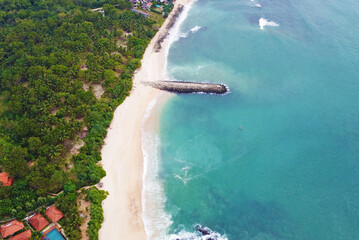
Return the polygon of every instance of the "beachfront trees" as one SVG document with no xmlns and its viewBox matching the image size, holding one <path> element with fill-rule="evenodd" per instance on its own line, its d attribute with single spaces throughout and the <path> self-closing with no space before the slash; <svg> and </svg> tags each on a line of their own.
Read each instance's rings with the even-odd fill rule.
<svg viewBox="0 0 359 240">
<path fill-rule="evenodd" d="M 89 239 L 95 240 L 97 239 L 98 240 L 98 231 L 100 230 L 102 222 L 104 221 L 103 212 L 101 205 L 102 201 L 107 197 L 108 193 L 102 190 L 98 190 L 98 189 L 93 187 L 87 190 L 87 196 L 86 200 L 91 202 L 90 211 L 91 220 L 88 223 L 88 231 Z"/>
<path fill-rule="evenodd" d="M 132 87 L 132 75 L 136 68 L 140 67 L 140 60 L 148 43 L 155 33 L 153 26 L 157 22 L 126 10 L 132 6 L 127 0 L 69 0 L 60 2 L 51 0 L 31 1 L 0 1 L 0 160 L 0 169 L 9 172 L 15 180 L 13 187 L 0 187 L 0 218 L 13 217 L 21 217 L 24 211 L 53 201 L 47 197 L 50 193 L 54 194 L 64 189 L 66 194 L 57 200 L 63 211 L 72 212 L 63 223 L 70 239 L 79 239 L 79 233 L 72 229 L 78 225 L 75 189 L 98 183 L 105 174 L 104 170 L 96 164 L 102 159 L 99 153 L 115 108 L 127 97 Z M 105 15 L 88 9 L 104 7 Z M 81 148 L 75 146 L 79 138 L 86 144 Z M 96 94 L 94 85 L 104 94 Z M 86 126 L 86 136 L 81 136 Z M 72 156 L 72 151 L 79 154 Z M 70 180 L 71 188 L 67 185 Z"/>
</svg>

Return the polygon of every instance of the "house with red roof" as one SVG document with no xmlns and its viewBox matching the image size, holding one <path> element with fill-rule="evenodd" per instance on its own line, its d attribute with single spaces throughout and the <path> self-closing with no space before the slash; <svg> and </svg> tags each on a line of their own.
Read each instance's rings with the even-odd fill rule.
<svg viewBox="0 0 359 240">
<path fill-rule="evenodd" d="M 10 176 L 9 178 L 9 174 L 4 172 L 2 173 L 0 173 L 0 184 L 1 182 L 3 186 L 12 186 L 13 180 Z"/>
<path fill-rule="evenodd" d="M 59 220 L 64 216 L 62 212 L 55 207 L 55 205 L 53 205 L 47 208 L 45 213 L 50 220 L 54 223 L 55 223 Z"/>
<path fill-rule="evenodd" d="M 7 223 L 0 226 L 0 233 L 3 239 L 4 238 L 5 238 L 12 235 L 17 232 L 24 228 L 24 224 L 22 222 L 15 220 L 12 221 Z"/>
<path fill-rule="evenodd" d="M 28 222 L 38 231 L 40 231 L 48 225 L 50 223 L 39 213 L 38 213 L 34 215 L 28 219 Z"/>
<path fill-rule="evenodd" d="M 9 240 L 29 240 L 31 237 L 31 230 L 27 230 L 10 238 Z"/>
</svg>

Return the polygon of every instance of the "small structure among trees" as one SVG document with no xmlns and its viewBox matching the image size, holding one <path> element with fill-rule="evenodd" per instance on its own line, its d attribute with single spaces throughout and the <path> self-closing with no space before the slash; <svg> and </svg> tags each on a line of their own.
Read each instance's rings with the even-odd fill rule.
<svg viewBox="0 0 359 240">
<path fill-rule="evenodd" d="M 9 178 L 9 174 L 4 172 L 2 173 L 0 173 L 0 187 L 2 183 L 2 186 L 12 186 L 13 180 L 10 176 Z"/>
<path fill-rule="evenodd" d="M 55 205 L 51 205 L 51 206 L 47 208 L 45 213 L 50 220 L 54 223 L 55 223 L 60 220 L 64 216 L 62 212 L 55 207 Z"/>
<path fill-rule="evenodd" d="M 21 240 L 30 239 L 32 234 L 31 231 L 32 230 L 27 230 L 10 238 L 9 240 Z"/>
<path fill-rule="evenodd" d="M 2 238 L 5 238 L 12 235 L 17 232 L 23 229 L 24 228 L 24 224 L 22 222 L 15 220 L 12 221 L 7 223 L 0 226 L 0 231 Z"/>
<path fill-rule="evenodd" d="M 49 223 L 40 213 L 37 213 L 29 218 L 28 221 L 36 230 L 36 231 L 40 231 L 46 227 Z"/>
</svg>

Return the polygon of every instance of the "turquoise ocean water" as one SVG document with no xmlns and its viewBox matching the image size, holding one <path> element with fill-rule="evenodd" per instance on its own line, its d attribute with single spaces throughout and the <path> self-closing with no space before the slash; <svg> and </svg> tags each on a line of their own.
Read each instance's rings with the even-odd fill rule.
<svg viewBox="0 0 359 240">
<path fill-rule="evenodd" d="M 205 82 L 223 82 L 230 87 L 231 93 L 223 96 L 207 95 L 179 95 L 170 100 L 163 109 L 160 124 L 161 157 L 158 174 L 164 189 L 165 204 L 164 209 L 171 219 L 171 224 L 167 230 L 172 239 L 201 239 L 194 226 L 199 224 L 216 232 L 220 238 L 235 240 L 283 240 L 359 240 L 359 20 L 358 16 L 359 2 L 355 0 L 304 0 L 300 1 L 288 0 L 198 0 L 190 10 L 178 33 L 179 38 L 170 48 L 168 59 L 168 71 L 173 79 Z"/>
</svg>

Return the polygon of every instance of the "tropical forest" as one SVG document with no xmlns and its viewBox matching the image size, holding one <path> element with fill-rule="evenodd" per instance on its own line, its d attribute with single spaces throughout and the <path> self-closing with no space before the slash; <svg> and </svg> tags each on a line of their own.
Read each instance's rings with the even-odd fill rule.
<svg viewBox="0 0 359 240">
<path fill-rule="evenodd" d="M 12 181 L 11 185 L 0 184 L 0 220 L 4 221 L 15 219 L 21 221 L 31 213 L 44 211 L 44 207 L 54 204 L 65 216 L 59 221 L 68 239 L 81 239 L 85 223 L 85 233 L 89 239 L 98 239 L 98 231 L 103 220 L 101 203 L 108 193 L 98 188 L 100 180 L 106 175 L 100 164 L 101 157 L 100 151 L 115 109 L 131 92 L 133 72 L 141 65 L 141 59 L 148 44 L 164 20 L 159 17 L 146 17 L 131 10 L 132 4 L 125 0 L 0 0 L 0 172 L 8 174 Z M 87 203 L 86 211 L 79 210 L 81 204 Z M 38 234 L 33 234 L 32 239 L 40 239 Z"/>
</svg>

